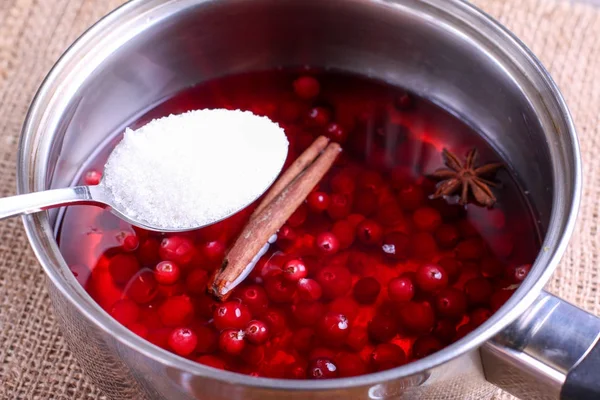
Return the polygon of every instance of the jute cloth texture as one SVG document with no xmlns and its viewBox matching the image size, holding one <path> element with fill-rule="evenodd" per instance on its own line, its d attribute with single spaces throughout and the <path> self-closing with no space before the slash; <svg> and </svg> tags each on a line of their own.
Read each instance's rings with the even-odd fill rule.
<svg viewBox="0 0 600 400">
<path fill-rule="evenodd" d="M 568 250 L 548 287 L 550 291 L 596 314 L 600 314 L 599 241 L 600 209 L 600 158 L 595 152 L 600 148 L 600 8 L 589 2 L 585 3 L 550 0 L 477 0 L 476 4 L 504 24 L 526 43 L 548 68 L 566 98 L 577 125 L 584 162 L 584 193 L 578 224 Z M 28 245 L 20 218 L 0 222 L 0 399 L 103 399 L 107 398 L 88 379 L 66 346 L 50 306 L 43 273 Z M 63 51 L 88 27 L 104 15 L 124 2 L 120 0 L 0 0 L 0 196 L 14 195 L 15 189 L 16 152 L 21 127 L 31 100 L 43 78 Z M 498 390 L 494 399 L 512 399 L 509 395 Z"/>
</svg>

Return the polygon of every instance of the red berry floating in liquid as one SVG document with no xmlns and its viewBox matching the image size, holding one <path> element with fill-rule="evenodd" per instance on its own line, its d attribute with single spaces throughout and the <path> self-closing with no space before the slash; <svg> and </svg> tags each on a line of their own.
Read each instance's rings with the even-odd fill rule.
<svg viewBox="0 0 600 400">
<path fill-rule="evenodd" d="M 320 91 L 320 85 L 317 79 L 311 76 L 302 76 L 293 81 L 293 88 L 296 95 L 300 98 L 304 100 L 309 100 L 314 98 L 318 96 Z"/>
<path fill-rule="evenodd" d="M 215 309 L 213 318 L 214 320 L 215 327 L 220 330 L 227 329 L 244 329 L 247 325 L 251 318 L 251 313 L 247 306 L 236 301 L 228 301 L 228 302 L 221 304 Z"/>
<path fill-rule="evenodd" d="M 330 379 L 338 377 L 338 369 L 336 365 L 332 360 L 324 358 L 320 358 L 310 362 L 307 371 L 307 377 L 310 379 Z"/>
<path fill-rule="evenodd" d="M 371 304 L 375 302 L 381 290 L 381 286 L 379 282 L 375 278 L 371 277 L 365 277 L 357 281 L 353 289 L 353 295 L 356 301 L 361 304 Z"/>
<path fill-rule="evenodd" d="M 258 320 L 250 321 L 245 330 L 245 337 L 247 341 L 251 343 L 256 345 L 265 343 L 269 337 L 269 331 L 268 326 L 263 322 Z"/>
<path fill-rule="evenodd" d="M 447 286 L 448 282 L 448 276 L 445 270 L 440 266 L 433 264 L 425 264 L 418 268 L 415 274 L 416 285 L 420 289 L 426 292 L 433 292 L 441 289 Z"/>
<path fill-rule="evenodd" d="M 155 278 L 158 283 L 166 285 L 171 285 L 178 281 L 181 273 L 179 266 L 173 262 L 168 261 L 164 261 L 157 264 L 155 268 Z"/>
<path fill-rule="evenodd" d="M 169 336 L 168 343 L 169 347 L 177 354 L 183 356 L 187 356 L 194 352 L 197 344 L 198 339 L 196 334 L 190 329 L 186 328 L 175 328 Z"/>
</svg>

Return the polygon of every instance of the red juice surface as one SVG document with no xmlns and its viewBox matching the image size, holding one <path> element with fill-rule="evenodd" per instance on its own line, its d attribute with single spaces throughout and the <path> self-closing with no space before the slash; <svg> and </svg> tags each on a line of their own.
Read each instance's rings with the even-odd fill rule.
<svg viewBox="0 0 600 400">
<path fill-rule="evenodd" d="M 95 301 L 117 320 L 152 343 L 176 354 L 214 367 L 257 376 L 296 379 L 323 379 L 358 375 L 389 369 L 428 355 L 463 337 L 483 322 L 506 301 L 528 272 L 540 248 L 539 236 L 530 207 L 507 169 L 496 172 L 492 191 L 497 199 L 493 207 L 478 206 L 470 196 L 468 205 L 459 205 L 458 196 L 430 199 L 438 184 L 429 175 L 443 166 L 442 149 L 447 148 L 463 161 L 468 151 L 475 148 L 480 152 L 476 166 L 501 161 L 491 147 L 469 127 L 443 110 L 396 87 L 357 76 L 332 72 L 280 70 L 225 77 L 198 85 L 167 99 L 130 126 L 135 129 L 151 119 L 201 108 L 245 109 L 270 118 L 284 126 L 290 145 L 287 166 L 319 135 L 325 135 L 342 144 L 343 151 L 336 163 L 278 233 L 278 238 L 250 275 L 225 303 L 218 303 L 205 292 L 211 273 L 221 264 L 225 252 L 243 228 L 256 203 L 225 221 L 197 231 L 178 235 L 151 233 L 128 225 L 105 210 L 90 206 L 73 206 L 66 209 L 59 234 L 60 249 L 76 277 Z M 83 168 L 79 182 L 96 183 L 111 146 L 106 147 Z"/>
</svg>

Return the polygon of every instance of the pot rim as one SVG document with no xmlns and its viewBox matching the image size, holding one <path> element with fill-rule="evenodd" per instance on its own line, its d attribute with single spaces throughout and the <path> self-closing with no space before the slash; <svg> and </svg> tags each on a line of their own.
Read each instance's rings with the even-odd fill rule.
<svg viewBox="0 0 600 400">
<path fill-rule="evenodd" d="M 564 141 L 565 150 L 574 159 L 573 172 L 574 180 L 571 192 L 561 193 L 572 201 L 567 215 L 563 215 L 553 206 L 548 231 L 559 230 L 548 244 L 548 235 L 528 277 L 504 306 L 482 325 L 462 339 L 427 357 L 390 370 L 356 377 L 319 381 L 278 379 L 255 377 L 215 369 L 187 360 L 160 348 L 135 335 L 112 318 L 93 301 L 81 286 L 71 289 L 59 271 L 69 268 L 60 254 L 46 213 L 24 216 L 23 221 L 29 241 L 36 256 L 52 283 L 88 320 L 123 345 L 156 361 L 168 368 L 173 368 L 195 375 L 212 378 L 228 383 L 263 388 L 287 390 L 323 390 L 373 385 L 386 381 L 423 373 L 477 348 L 512 322 L 532 304 L 554 271 L 567 246 L 575 225 L 581 194 L 581 162 L 579 146 L 573 121 L 561 93 L 547 71 L 531 51 L 510 31 L 484 12 L 463 0 L 419 0 L 424 4 L 446 14 L 454 13 L 478 28 L 478 34 L 493 34 L 511 54 L 520 58 L 514 62 L 527 65 L 543 83 L 559 109 L 569 136 Z M 86 48 L 106 32 L 118 30 L 118 26 L 148 10 L 178 3 L 180 7 L 209 0 L 131 0 L 104 17 L 85 32 L 70 46 L 53 67 L 38 90 L 27 114 L 21 135 L 18 153 L 17 192 L 21 194 L 44 188 L 40 178 L 35 180 L 31 160 L 35 158 L 35 138 L 37 126 L 44 116 L 50 99 L 61 84 L 60 75 L 67 66 L 81 61 Z M 403 0 L 368 0 L 397 5 Z M 554 205 L 562 200 L 555 189 L 552 199 Z M 51 256 L 43 244 L 44 239 L 51 242 Z M 555 188 L 561 177 L 554 175 Z"/>
</svg>

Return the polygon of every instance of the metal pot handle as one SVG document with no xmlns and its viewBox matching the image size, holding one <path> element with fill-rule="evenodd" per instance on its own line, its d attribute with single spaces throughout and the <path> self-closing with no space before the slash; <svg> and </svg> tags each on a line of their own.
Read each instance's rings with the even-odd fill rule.
<svg viewBox="0 0 600 400">
<path fill-rule="evenodd" d="M 586 312 L 546 292 L 542 292 L 534 304 L 511 325 L 482 346 L 481 355 L 486 379 L 514 395 L 523 399 L 600 400 L 600 318 Z"/>
</svg>

